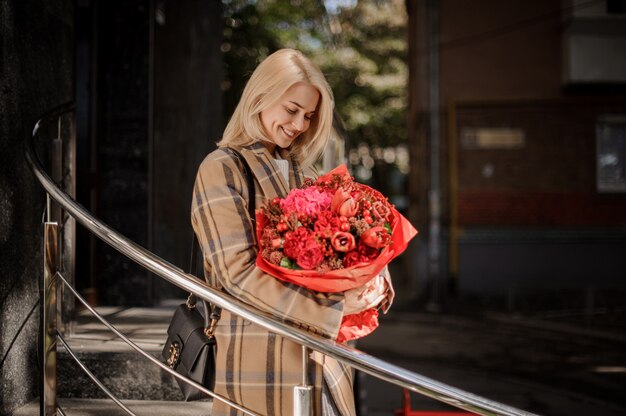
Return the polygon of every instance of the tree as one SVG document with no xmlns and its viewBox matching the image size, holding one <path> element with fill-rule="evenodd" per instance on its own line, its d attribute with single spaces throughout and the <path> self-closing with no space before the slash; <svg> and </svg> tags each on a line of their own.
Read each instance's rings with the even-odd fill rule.
<svg viewBox="0 0 626 416">
<path fill-rule="evenodd" d="M 407 49 L 407 23 L 406 12 L 403 0 L 361 0 L 353 7 L 342 7 L 337 14 L 330 17 L 330 28 L 334 39 L 335 49 L 321 51 L 313 58 L 320 64 L 328 78 L 335 93 L 337 108 L 345 123 L 351 148 L 363 142 L 370 146 L 396 146 L 406 140 L 405 113 L 407 98 L 406 92 L 408 75 L 406 59 Z"/>
<path fill-rule="evenodd" d="M 346 148 L 351 151 L 350 162 L 360 180 L 379 177 L 375 184 L 384 192 L 390 188 L 389 177 L 403 175 L 408 171 L 408 154 L 402 147 L 406 141 L 405 112 L 407 104 L 407 17 L 403 0 L 360 0 L 355 2 L 333 1 L 334 5 L 345 4 L 329 12 L 322 0 L 293 0 L 289 1 L 269 0 L 231 0 L 224 3 L 224 53 L 226 78 L 224 82 L 226 119 L 230 116 L 250 73 L 260 60 L 278 48 L 287 47 L 301 50 L 322 68 L 335 94 L 336 110 L 345 127 Z M 404 193 L 401 188 L 394 191 Z"/>
<path fill-rule="evenodd" d="M 225 118 L 226 122 L 234 110 L 247 80 L 258 63 L 277 49 L 288 47 L 301 50 L 310 56 L 314 51 L 322 49 L 328 38 L 324 29 L 325 10 L 322 2 L 310 0 L 293 0 L 289 1 L 267 0 L 224 0 L 224 25 L 222 51 L 224 55 L 224 65 L 225 77 L 223 82 Z"/>
</svg>

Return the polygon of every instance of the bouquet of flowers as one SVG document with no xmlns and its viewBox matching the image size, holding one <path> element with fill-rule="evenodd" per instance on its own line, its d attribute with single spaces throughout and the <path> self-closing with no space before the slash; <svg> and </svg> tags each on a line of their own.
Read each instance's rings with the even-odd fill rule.
<svg viewBox="0 0 626 416">
<path fill-rule="evenodd" d="M 259 268 L 276 278 L 322 292 L 339 292 L 363 286 L 379 274 L 388 263 L 405 250 L 410 239 L 418 232 L 387 200 L 381 193 L 368 186 L 355 182 L 344 164 L 314 181 L 308 181 L 300 188 L 294 189 L 284 198 L 274 198 L 256 212 L 256 228 L 259 251 L 256 263 Z M 378 326 L 376 310 L 368 310 L 356 316 L 350 315 L 344 317 L 338 340 L 343 341 L 366 335 Z"/>
</svg>

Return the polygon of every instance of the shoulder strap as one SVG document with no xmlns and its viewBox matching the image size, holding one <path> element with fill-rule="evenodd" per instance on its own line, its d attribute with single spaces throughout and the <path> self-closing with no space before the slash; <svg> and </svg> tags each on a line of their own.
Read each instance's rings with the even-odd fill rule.
<svg viewBox="0 0 626 416">
<path fill-rule="evenodd" d="M 249 194 L 248 208 L 248 212 L 254 225 L 255 219 L 255 209 L 256 201 L 255 194 L 254 177 L 251 169 L 248 163 L 244 157 L 236 150 L 232 148 L 228 147 L 224 147 L 223 149 L 232 155 L 241 162 L 243 168 L 243 172 L 246 177 Z"/>
<path fill-rule="evenodd" d="M 255 215 L 256 199 L 253 173 L 246 160 L 237 150 L 225 146 L 224 150 L 240 161 L 243 167 L 243 172 L 246 177 L 249 198 L 248 205 L 248 210 L 252 223 L 255 224 Z M 205 332 L 208 336 L 212 336 L 215 326 L 221 315 L 221 308 L 214 305 L 210 314 L 206 313 L 209 309 L 209 305 L 207 301 L 202 300 L 205 310 Z M 194 274 L 197 272 L 197 258 L 199 246 L 195 232 L 192 232 L 193 239 L 192 243 L 189 273 Z M 196 297 L 190 292 L 187 302 L 187 306 L 191 308 L 196 305 Z"/>
</svg>

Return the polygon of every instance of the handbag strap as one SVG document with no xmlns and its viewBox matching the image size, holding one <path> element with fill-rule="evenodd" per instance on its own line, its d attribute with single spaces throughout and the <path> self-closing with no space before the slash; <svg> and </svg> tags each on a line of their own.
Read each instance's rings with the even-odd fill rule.
<svg viewBox="0 0 626 416">
<path fill-rule="evenodd" d="M 254 181 L 254 177 L 251 169 L 245 158 L 236 150 L 228 147 L 222 149 L 229 153 L 241 162 L 244 174 L 247 182 L 249 199 L 248 204 L 248 212 L 253 225 L 255 224 L 255 212 L 256 202 Z M 208 302 L 202 299 L 205 311 L 204 317 L 205 321 L 205 328 L 204 332 L 207 337 L 212 338 L 216 326 L 221 316 L 221 308 L 215 305 L 211 308 Z M 197 257 L 199 248 L 199 244 L 195 232 L 192 232 L 192 246 L 190 260 L 189 273 L 194 274 L 197 270 Z M 186 305 L 190 310 L 196 307 L 197 297 L 191 292 L 187 298 Z M 207 313 L 211 309 L 211 314 Z"/>
</svg>

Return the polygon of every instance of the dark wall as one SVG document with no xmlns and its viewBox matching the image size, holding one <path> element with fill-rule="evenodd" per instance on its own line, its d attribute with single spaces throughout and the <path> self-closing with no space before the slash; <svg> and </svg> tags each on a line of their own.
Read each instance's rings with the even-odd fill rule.
<svg viewBox="0 0 626 416">
<path fill-rule="evenodd" d="M 161 2 L 157 5 L 155 32 L 154 107 L 154 134 L 153 179 L 152 190 L 154 197 L 152 235 L 154 253 L 186 270 L 189 257 L 192 231 L 190 220 L 191 193 L 198 166 L 209 151 L 215 148 L 215 143 L 222 133 L 222 58 L 220 49 L 222 38 L 222 7 L 219 1 L 194 0 Z M 155 300 L 182 295 L 169 284 L 157 278 L 153 286 Z"/>
<path fill-rule="evenodd" d="M 78 199 L 102 220 L 129 238 L 179 267 L 186 267 L 191 239 L 190 212 L 191 193 L 197 167 L 221 135 L 221 102 L 222 58 L 220 49 L 222 34 L 221 2 L 198 0 L 170 1 L 143 0 L 99 2 L 82 1 L 77 9 L 77 104 Z M 184 295 L 101 242 L 92 240 L 78 229 L 78 287 L 92 295 L 92 301 L 109 305 L 153 305 L 164 297 L 180 297 Z"/>
<path fill-rule="evenodd" d="M 125 1 L 95 2 L 97 33 L 93 50 L 96 57 L 97 147 L 97 213 L 103 221 L 140 245 L 150 248 L 149 226 L 150 220 L 150 189 L 151 125 L 152 119 L 150 91 L 151 87 L 151 71 L 153 55 L 152 14 L 151 0 L 137 0 Z M 151 301 L 151 280 L 148 272 L 106 244 L 100 243 L 96 264 L 96 268 L 100 303 L 114 305 L 149 305 Z"/>
<path fill-rule="evenodd" d="M 41 270 L 41 223 L 44 193 L 27 167 L 24 156 L 23 143 L 29 136 L 35 122 L 45 111 L 72 99 L 73 55 L 73 0 L 39 2 L 28 0 L 8 0 L 0 2 L 0 38 L 2 42 L 0 53 L 0 246 L 0 414 L 9 414 L 17 407 L 38 395 L 37 381 L 39 372 L 37 351 L 39 312 L 38 304 Z"/>
</svg>

